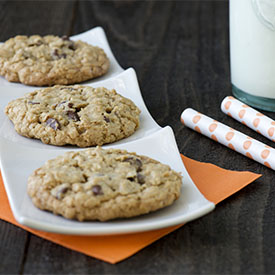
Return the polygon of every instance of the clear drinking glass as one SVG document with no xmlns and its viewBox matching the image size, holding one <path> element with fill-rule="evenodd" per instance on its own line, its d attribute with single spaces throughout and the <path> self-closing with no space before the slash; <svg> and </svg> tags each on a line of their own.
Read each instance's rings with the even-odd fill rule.
<svg viewBox="0 0 275 275">
<path fill-rule="evenodd" d="M 230 57 L 231 73 L 232 91 L 234 95 L 242 101 L 250 105 L 261 109 L 275 112 L 275 0 L 230 0 Z"/>
</svg>

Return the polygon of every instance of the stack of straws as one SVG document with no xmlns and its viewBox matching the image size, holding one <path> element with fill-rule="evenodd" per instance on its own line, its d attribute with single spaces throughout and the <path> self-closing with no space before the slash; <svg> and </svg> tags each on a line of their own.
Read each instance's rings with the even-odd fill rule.
<svg viewBox="0 0 275 275">
<path fill-rule="evenodd" d="M 181 122 L 188 127 L 222 144 L 256 161 L 274 170 L 275 170 L 275 149 L 260 142 L 211 118 L 204 115 L 188 107 L 181 115 Z M 263 135 L 273 141 L 275 141 L 275 121 L 239 101 L 233 97 L 229 96 L 224 99 L 221 104 L 221 108 L 224 113 Z"/>
</svg>

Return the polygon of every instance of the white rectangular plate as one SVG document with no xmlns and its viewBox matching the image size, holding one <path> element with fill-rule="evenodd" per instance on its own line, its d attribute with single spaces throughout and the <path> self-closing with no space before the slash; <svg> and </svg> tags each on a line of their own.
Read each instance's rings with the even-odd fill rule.
<svg viewBox="0 0 275 275">
<path fill-rule="evenodd" d="M 187 222 L 204 215 L 214 209 L 214 204 L 205 199 L 190 178 L 181 160 L 173 132 L 170 127 L 161 128 L 152 118 L 145 105 L 141 95 L 135 71 L 131 68 L 126 70 L 121 68 L 112 53 L 102 28 L 98 27 L 79 35 L 72 37 L 72 39 L 80 39 L 89 43 L 103 48 L 109 57 L 111 65 L 110 70 L 105 76 L 85 83 L 85 85 L 96 87 L 103 86 L 110 89 L 114 88 L 122 95 L 133 100 L 141 110 L 140 127 L 133 135 L 125 139 L 102 147 L 108 147 L 124 149 L 129 151 L 148 156 L 168 165 L 183 175 L 182 195 L 173 205 L 153 213 L 129 219 L 121 219 L 105 222 L 80 222 L 66 219 L 38 209 L 32 203 L 26 192 L 28 176 L 36 169 L 41 166 L 49 159 L 54 158 L 66 151 L 77 150 L 84 150 L 71 146 L 60 147 L 44 144 L 38 140 L 30 139 L 18 135 L 15 131 L 13 125 L 5 115 L 3 111 L 8 102 L 38 88 L 15 83 L 10 83 L 0 77 L 0 107 L 2 111 L 0 115 L 0 164 L 6 190 L 11 207 L 16 220 L 23 225 L 40 230 L 65 234 L 94 235 L 116 234 L 138 232 L 157 229 Z"/>
<path fill-rule="evenodd" d="M 22 224 L 37 229 L 52 232 L 70 234 L 96 235 L 126 233 L 143 231 L 161 228 L 187 222 L 205 214 L 214 209 L 214 204 L 205 199 L 203 195 L 199 192 L 189 176 L 181 160 L 172 129 L 168 126 L 148 136 L 138 140 L 124 144 L 111 146 L 115 148 L 125 149 L 129 151 L 148 156 L 168 165 L 173 169 L 179 172 L 183 175 L 182 193 L 180 197 L 173 205 L 153 213 L 130 219 L 123 219 L 106 222 L 81 222 L 69 220 L 38 209 L 32 204 L 31 200 L 27 194 L 27 180 L 32 171 L 38 168 L 44 164 L 46 160 L 54 158 L 60 154 L 60 150 L 51 150 L 35 148 L 19 144 L 0 138 L 1 163 L 1 167 L 6 189 L 13 213 L 17 221 Z"/>
<path fill-rule="evenodd" d="M 115 89 L 120 94 L 130 99 L 138 106 L 141 111 L 140 120 L 140 127 L 134 134 L 127 138 L 112 144 L 118 144 L 125 143 L 142 138 L 162 128 L 153 120 L 153 119 L 147 109 L 142 98 L 137 79 L 135 71 L 131 68 L 129 68 L 113 77 L 102 81 L 91 84 L 85 84 L 90 86 L 97 87 L 103 86 L 109 89 Z M 12 123 L 5 114 L 4 111 L 5 106 L 12 100 L 23 96 L 27 92 L 33 91 L 34 87 L 28 87 L 20 88 L 12 86 L 0 86 L 0 136 L 20 144 L 24 144 L 36 148 L 40 148 L 62 150 L 66 150 L 66 147 L 61 147 L 43 144 L 40 140 L 37 140 L 26 138 L 17 134 Z M 78 147 L 70 146 L 73 149 Z"/>
</svg>

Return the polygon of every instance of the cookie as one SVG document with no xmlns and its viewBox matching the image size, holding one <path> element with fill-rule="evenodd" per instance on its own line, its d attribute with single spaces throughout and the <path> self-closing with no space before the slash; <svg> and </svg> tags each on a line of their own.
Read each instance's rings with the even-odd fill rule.
<svg viewBox="0 0 275 275">
<path fill-rule="evenodd" d="M 15 82 L 20 82 L 28 85 L 41 86 L 49 86 L 57 84 L 64 85 L 79 83 L 102 75 L 106 73 L 109 67 L 109 61 L 105 53 L 101 48 L 93 46 L 81 41 L 72 41 L 66 36 L 61 37 L 50 35 L 42 37 L 37 34 L 32 36 L 17 36 L 8 40 L 4 43 L 0 45 L 0 75 L 4 76 L 8 81 Z"/>
<path fill-rule="evenodd" d="M 5 112 L 13 123 L 16 131 L 21 135 L 26 137 L 40 139 L 43 143 L 61 146 L 68 144 L 75 145 L 81 147 L 100 145 L 113 142 L 129 136 L 135 132 L 139 125 L 139 117 L 140 111 L 136 105 L 130 100 L 120 95 L 114 90 L 108 90 L 102 87 L 98 88 L 94 88 L 87 86 L 76 85 L 70 86 L 58 86 L 60 85 L 37 90 L 27 94 L 23 97 L 12 101 L 5 107 Z"/>
<path fill-rule="evenodd" d="M 104 149 L 97 147 L 75 152 L 68 152 L 63 155 L 48 161 L 40 168 L 34 171 L 28 179 L 28 193 L 31 198 L 34 205 L 40 209 L 49 211 L 69 219 L 76 219 L 80 221 L 89 220 L 97 220 L 104 221 L 117 218 L 128 218 L 148 213 L 172 204 L 180 195 L 181 190 L 182 178 L 180 174 L 172 170 L 170 167 L 148 157 L 130 153 L 124 150 L 112 149 Z"/>
</svg>

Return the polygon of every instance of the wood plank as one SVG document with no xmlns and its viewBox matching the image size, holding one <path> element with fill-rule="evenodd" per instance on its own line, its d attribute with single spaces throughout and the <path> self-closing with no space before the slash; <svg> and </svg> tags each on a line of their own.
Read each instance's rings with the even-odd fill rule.
<svg viewBox="0 0 275 275">
<path fill-rule="evenodd" d="M 70 34 L 72 21 L 74 15 L 73 10 L 76 1 L 47 1 L 43 0 L 41 1 L 0 1 L 0 20 L 1 24 L 0 41 L 4 41 L 11 37 L 21 34 L 26 35 L 38 34 L 43 35 L 52 34 L 59 35 Z"/>
<path fill-rule="evenodd" d="M 114 53 L 122 67 L 126 68 L 134 66 L 141 82 L 143 75 L 149 73 L 148 70 L 154 56 L 158 54 L 158 50 L 163 40 L 165 40 L 166 30 L 170 19 L 172 15 L 172 10 L 176 3 L 166 1 L 162 2 L 146 1 L 86 1 L 79 3 L 79 10 L 76 23 L 73 31 L 76 33 L 82 32 L 98 25 L 102 26 L 106 32 L 110 45 Z"/>
<path fill-rule="evenodd" d="M 54 274 L 58 273 L 67 274 L 83 274 L 88 273 L 99 274 L 103 273 L 102 262 L 79 253 L 72 251 L 60 246 L 50 242 L 44 240 L 36 236 L 32 236 L 27 256 L 24 267 L 24 273 L 28 274 L 30 273 L 35 274 L 43 272 L 45 274 Z"/>
<path fill-rule="evenodd" d="M 19 274 L 24 263 L 24 258 L 25 250 L 28 245 L 28 233 L 23 230 L 8 223 L 0 220 L 0 257 L 1 261 L 0 262 L 0 274 Z"/>
<path fill-rule="evenodd" d="M 231 93 L 228 42 L 228 1 L 78 1 L 76 13 L 73 13 L 74 3 L 60 1 L 43 3 L 41 10 L 32 19 L 32 25 L 28 19 L 41 2 L 24 3 L 18 2 L 11 3 L 0 1 L 0 20 L 3 31 L 0 35 L 2 40 L 14 35 L 15 31 L 51 33 L 61 34 L 71 32 L 75 34 L 99 25 L 105 29 L 112 49 L 120 64 L 125 68 L 132 66 L 136 69 L 143 96 L 147 106 L 154 118 L 161 126 L 170 125 L 174 130 L 180 151 L 188 156 L 199 160 L 213 163 L 229 169 L 242 170 L 246 169 L 264 174 L 264 177 L 218 205 L 214 212 L 198 220 L 194 221 L 147 247 L 132 257 L 116 265 L 111 265 L 72 251 L 31 235 L 28 246 L 25 231 L 18 231 L 12 226 L 0 221 L 0 240 L 5 240 L 5 245 L 0 244 L 0 258 L 4 257 L 4 264 L 0 268 L 2 274 L 6 270 L 11 272 L 34 273 L 144 274 L 178 274 L 182 273 L 193 274 L 223 274 L 271 273 L 275 270 L 274 203 L 275 186 L 273 183 L 275 179 L 274 172 L 182 126 L 179 119 L 181 113 L 186 107 L 191 107 L 233 127 L 272 146 L 271 142 L 222 114 L 219 107 L 221 100 Z M 19 14 L 15 12 L 27 6 L 29 10 Z M 11 259 L 17 248 L 18 252 L 16 260 Z M 274 118 L 275 113 L 265 113 Z M 15 18 L 15 25 L 8 24 Z M 11 247 L 6 254 L 5 246 Z M 17 239 L 23 242 L 16 245 Z"/>
</svg>

